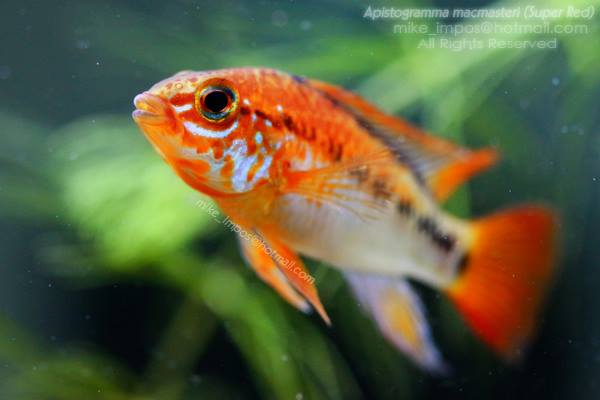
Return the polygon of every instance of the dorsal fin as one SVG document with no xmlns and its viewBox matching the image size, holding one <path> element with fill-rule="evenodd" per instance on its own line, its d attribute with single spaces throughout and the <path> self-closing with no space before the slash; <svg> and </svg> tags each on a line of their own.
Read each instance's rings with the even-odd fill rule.
<svg viewBox="0 0 600 400">
<path fill-rule="evenodd" d="M 334 103 L 348 112 L 373 136 L 382 142 L 393 151 L 397 159 L 408 167 L 418 180 L 426 185 L 438 201 L 444 201 L 454 190 L 471 177 L 494 164 L 498 157 L 497 152 L 493 149 L 489 148 L 473 151 L 463 148 L 443 139 L 430 135 L 404 120 L 386 114 L 357 95 L 353 93 L 332 85 L 316 80 L 308 80 L 309 84 L 320 92 Z"/>
</svg>

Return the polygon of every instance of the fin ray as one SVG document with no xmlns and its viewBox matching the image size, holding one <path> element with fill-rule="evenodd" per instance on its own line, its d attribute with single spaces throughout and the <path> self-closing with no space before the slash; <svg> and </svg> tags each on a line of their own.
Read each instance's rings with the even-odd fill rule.
<svg viewBox="0 0 600 400">
<path fill-rule="evenodd" d="M 280 190 L 290 193 L 295 193 L 316 201 L 329 204 L 336 208 L 350 212 L 365 220 L 373 219 L 380 215 L 386 208 L 388 204 L 386 200 L 374 198 L 357 187 L 356 176 L 371 166 L 384 164 L 391 161 L 389 151 L 385 150 L 380 152 L 362 157 L 333 164 L 323 167 L 305 171 L 291 171 L 286 174 L 286 183 Z"/>
<path fill-rule="evenodd" d="M 498 157 L 497 152 L 490 148 L 473 151 L 466 149 L 441 138 L 431 135 L 400 118 L 386 114 L 354 93 L 317 80 L 309 80 L 310 84 L 337 105 L 344 108 L 348 112 L 373 136 L 380 140 L 393 152 L 397 159 L 411 170 L 417 179 L 430 189 L 437 201 L 443 201 L 460 185 L 475 174 L 484 170 L 494 164 Z"/>
<path fill-rule="evenodd" d="M 446 370 L 445 364 L 437 348 L 432 339 L 430 329 L 425 316 L 424 306 L 407 281 L 400 278 L 396 278 L 373 276 L 356 273 L 345 273 L 346 278 L 360 302 L 374 319 L 384 336 L 396 347 L 408 356 L 418 365 L 431 372 L 441 373 Z"/>
<path fill-rule="evenodd" d="M 253 268 L 257 275 L 266 283 L 270 286 L 283 298 L 294 307 L 304 312 L 310 311 L 310 306 L 306 300 L 292 287 L 287 279 L 279 270 L 272 258 L 258 246 L 254 245 L 249 241 L 242 239 L 238 234 L 238 240 L 242 254 L 248 265 Z"/>
<path fill-rule="evenodd" d="M 478 336 L 495 351 L 508 360 L 514 360 L 519 358 L 535 331 L 536 319 L 543 304 L 543 298 L 553 276 L 556 223 L 553 212 L 544 208 L 535 206 L 521 206 L 480 219 L 473 223 L 473 242 L 466 259 L 464 270 L 448 289 L 450 296 L 467 322 Z"/>
<path fill-rule="evenodd" d="M 327 325 L 331 324 L 330 319 L 326 312 L 317 292 L 314 282 L 300 258 L 291 250 L 286 246 L 274 239 L 274 235 L 268 236 L 262 231 L 253 230 L 260 237 L 261 237 L 267 247 L 271 250 L 270 256 L 280 271 L 294 288 L 304 297 L 323 319 Z"/>
</svg>

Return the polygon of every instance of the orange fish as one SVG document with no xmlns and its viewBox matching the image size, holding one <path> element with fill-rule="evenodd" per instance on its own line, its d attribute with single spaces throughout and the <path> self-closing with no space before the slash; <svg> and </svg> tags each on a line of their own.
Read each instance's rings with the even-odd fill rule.
<svg viewBox="0 0 600 400">
<path fill-rule="evenodd" d="M 189 186 L 211 197 L 246 236 L 239 239 L 243 256 L 259 276 L 293 306 L 305 311 L 314 308 L 328 324 L 329 319 L 299 254 L 321 260 L 342 271 L 363 308 L 370 314 L 385 337 L 422 367 L 436 372 L 445 365 L 433 341 L 422 303 L 406 279 L 415 279 L 448 295 L 477 336 L 505 359 L 517 359 L 534 332 L 536 319 L 553 274 L 556 223 L 552 211 L 536 205 L 524 205 L 471 221 L 455 218 L 442 210 L 439 204 L 471 176 L 493 165 L 498 155 L 492 148 L 472 151 L 428 134 L 402 120 L 385 114 L 356 95 L 335 86 L 269 69 L 243 68 L 200 72 L 182 71 L 135 97 L 133 118 L 160 155 Z"/>
</svg>

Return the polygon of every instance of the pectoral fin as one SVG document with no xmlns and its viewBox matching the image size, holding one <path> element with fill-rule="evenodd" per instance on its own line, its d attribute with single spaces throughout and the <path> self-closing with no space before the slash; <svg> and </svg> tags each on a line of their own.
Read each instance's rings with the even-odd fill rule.
<svg viewBox="0 0 600 400">
<path fill-rule="evenodd" d="M 238 235 L 238 239 L 240 246 L 241 252 L 249 266 L 251 266 L 259 277 L 266 283 L 272 287 L 279 295 L 296 308 L 304 312 L 310 311 L 310 306 L 306 300 L 292 287 L 287 279 L 270 256 L 264 251 L 260 245 L 250 240 L 242 238 Z"/>
<path fill-rule="evenodd" d="M 376 153 L 363 156 L 358 158 L 332 164 L 324 167 L 303 171 L 289 171 L 286 175 L 285 184 L 280 187 L 281 193 L 293 193 L 318 202 L 327 204 L 341 211 L 347 211 L 363 219 L 367 220 L 380 217 L 382 212 L 386 210 L 388 203 L 383 199 L 375 199 L 368 193 L 358 187 L 359 178 L 367 173 L 370 167 L 379 166 L 394 162 L 388 150 L 384 150 Z"/>
<path fill-rule="evenodd" d="M 425 316 L 423 305 L 420 300 L 407 281 L 403 279 L 368 275 L 353 273 L 344 273 L 361 305 L 372 316 L 385 337 L 400 350 L 407 355 L 417 364 L 428 371 L 441 373 L 445 370 L 445 365 L 432 339 L 430 329 Z"/>
<path fill-rule="evenodd" d="M 302 261 L 292 250 L 277 240 L 261 231 L 255 230 L 255 233 L 262 238 L 264 245 L 264 250 L 271 258 L 279 270 L 287 280 L 310 304 L 319 314 L 326 323 L 330 326 L 330 320 L 321 302 L 314 284 L 314 279 L 307 270 Z"/>
</svg>

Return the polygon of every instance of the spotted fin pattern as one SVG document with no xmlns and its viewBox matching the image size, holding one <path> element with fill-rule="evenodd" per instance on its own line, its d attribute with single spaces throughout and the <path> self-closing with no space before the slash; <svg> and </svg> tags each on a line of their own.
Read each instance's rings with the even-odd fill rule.
<svg viewBox="0 0 600 400">
<path fill-rule="evenodd" d="M 498 157 L 496 151 L 491 148 L 473 151 L 463 148 L 445 140 L 428 134 L 404 120 L 386 114 L 354 94 L 332 85 L 318 81 L 310 80 L 311 86 L 317 89 L 339 107 L 348 112 L 367 133 L 379 140 L 393 152 L 399 162 L 408 167 L 418 181 L 428 188 L 438 201 L 443 201 L 460 185 L 477 173 L 481 172 L 495 163 Z"/>
</svg>

